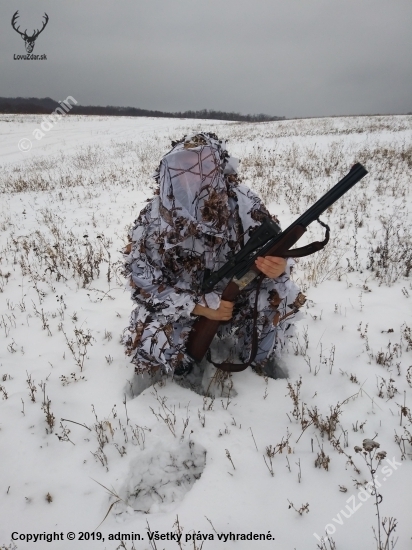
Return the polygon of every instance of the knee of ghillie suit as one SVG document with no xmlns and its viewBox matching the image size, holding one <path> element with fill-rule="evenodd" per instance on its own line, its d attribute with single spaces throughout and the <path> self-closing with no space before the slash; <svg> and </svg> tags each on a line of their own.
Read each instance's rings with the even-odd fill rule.
<svg viewBox="0 0 412 550">
<path fill-rule="evenodd" d="M 282 368 L 279 364 L 278 360 L 273 357 L 264 363 L 256 364 L 252 364 L 252 368 L 258 375 L 274 379 L 282 379 L 287 378 L 287 373 L 284 367 Z"/>
<path fill-rule="evenodd" d="M 144 391 L 153 385 L 161 380 L 163 375 L 163 370 L 159 367 L 154 367 L 153 369 L 149 369 L 145 371 L 139 373 L 135 371 L 135 375 L 134 375 L 131 388 L 133 397 L 137 397 Z"/>
<path fill-rule="evenodd" d="M 176 367 L 174 371 L 174 375 L 183 377 L 188 375 L 193 369 L 193 362 L 188 363 L 190 362 L 184 363 L 183 362 L 178 366 Z"/>
</svg>

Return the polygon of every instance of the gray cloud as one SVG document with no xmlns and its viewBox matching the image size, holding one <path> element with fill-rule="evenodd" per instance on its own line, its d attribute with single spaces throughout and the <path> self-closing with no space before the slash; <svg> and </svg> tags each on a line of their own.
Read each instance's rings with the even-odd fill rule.
<svg viewBox="0 0 412 550">
<path fill-rule="evenodd" d="M 291 117 L 344 114 L 397 113 L 412 111 L 411 31 L 412 7 L 410 0 L 222 0 L 126 0 L 107 2 L 96 0 L 66 3 L 47 1 L 14 0 L 0 5 L 0 96 L 50 96 L 58 100 L 72 95 L 82 104 L 135 106 L 149 109 L 178 110 L 209 108 L 254 113 L 260 112 Z M 11 15 L 18 9 L 22 31 L 27 27 L 29 33 L 40 25 L 43 13 L 47 12 L 50 18 L 48 26 L 38 39 L 33 53 L 47 53 L 48 61 L 14 61 L 12 55 L 25 53 L 23 41 L 10 26 Z"/>
</svg>

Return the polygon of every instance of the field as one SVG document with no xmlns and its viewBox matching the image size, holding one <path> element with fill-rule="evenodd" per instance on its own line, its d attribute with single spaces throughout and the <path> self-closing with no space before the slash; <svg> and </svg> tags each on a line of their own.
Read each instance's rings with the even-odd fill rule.
<svg viewBox="0 0 412 550">
<path fill-rule="evenodd" d="M 0 115 L 0 549 L 12 550 L 29 548 L 133 550 L 249 548 L 284 550 L 345 550 L 360 546 L 365 550 L 406 550 L 411 545 L 412 464 L 412 116 L 349 117 L 295 120 L 256 124 L 164 119 L 65 116 L 59 120 L 37 141 L 32 132 L 41 127 L 41 115 Z M 228 141 L 228 151 L 241 159 L 241 179 L 260 195 L 285 228 L 343 176 L 355 162 L 361 162 L 370 173 L 321 218 L 331 226 L 331 241 L 323 251 L 297 262 L 294 278 L 308 298 L 283 362 L 289 378 L 278 380 L 261 378 L 249 369 L 231 376 L 236 396 L 205 398 L 166 379 L 134 398 L 130 390 L 135 372 L 119 341 L 133 305 L 121 274 L 126 233 L 153 190 L 151 175 L 173 139 L 198 130 L 212 131 Z M 314 222 L 302 240 L 302 244 L 323 238 L 320 226 Z"/>
</svg>

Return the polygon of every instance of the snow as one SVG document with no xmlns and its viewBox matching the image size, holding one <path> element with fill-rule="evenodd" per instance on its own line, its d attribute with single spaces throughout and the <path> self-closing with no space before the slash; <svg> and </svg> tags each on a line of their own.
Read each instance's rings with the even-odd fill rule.
<svg viewBox="0 0 412 550">
<path fill-rule="evenodd" d="M 387 456 L 376 471 L 381 496 L 380 517 L 396 517 L 397 550 L 409 549 L 412 476 L 411 413 L 412 404 L 411 275 L 411 116 L 357 117 L 295 120 L 256 124 L 118 117 L 63 117 L 38 141 L 32 135 L 43 119 L 34 115 L 0 115 L 0 444 L 0 548 L 165 549 L 201 547 L 201 535 L 207 535 L 203 548 L 317 549 L 327 525 L 338 550 L 361 545 L 364 550 L 376 549 L 372 527 L 377 528 L 375 499 L 360 488 L 372 478 L 363 458 L 353 450 L 366 438 L 375 439 Z M 324 251 L 298 262 L 294 277 L 309 299 L 282 362 L 289 378 L 264 380 L 249 369 L 231 376 L 237 394 L 207 399 L 166 379 L 133 398 L 133 369 L 119 341 L 133 306 L 121 275 L 122 250 L 128 229 L 152 191 L 151 174 L 172 140 L 199 129 L 215 132 L 227 140 L 230 154 L 241 159 L 242 181 L 259 192 L 284 228 L 341 178 L 355 161 L 363 162 L 370 174 L 321 217 L 331 226 L 332 240 Z M 322 228 L 313 223 L 299 245 L 322 238 Z M 321 424 L 336 411 L 336 427 L 328 436 Z M 16 144 L 25 137 L 32 140 L 32 150 L 22 153 Z M 144 540 L 115 540 L 114 534 L 139 534 Z M 330 460 L 327 470 L 314 464 L 323 451 Z M 180 543 L 174 539 L 177 517 L 183 533 Z M 46 534 L 64 534 L 49 545 Z M 297 408 L 290 397 L 299 390 Z M 68 532 L 75 532 L 76 541 L 67 540 Z M 90 533 L 87 540 L 78 540 L 82 532 Z M 409 440 L 396 444 L 395 435 Z M 164 538 L 149 540 L 149 532 Z M 269 534 L 268 540 L 249 538 Z M 244 535 L 232 541 L 229 533 Z"/>
</svg>

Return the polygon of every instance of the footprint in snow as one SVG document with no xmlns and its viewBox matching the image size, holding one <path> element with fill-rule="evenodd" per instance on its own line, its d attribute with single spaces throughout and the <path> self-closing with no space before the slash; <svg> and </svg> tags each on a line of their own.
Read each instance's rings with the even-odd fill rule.
<svg viewBox="0 0 412 550">
<path fill-rule="evenodd" d="M 132 462 L 131 471 L 125 484 L 119 493 L 122 500 L 114 508 L 114 512 L 118 521 L 122 522 L 135 513 L 151 513 L 168 512 L 176 508 L 193 485 L 201 476 L 205 466 L 206 458 L 206 450 L 201 446 L 192 442 L 176 443 L 166 449 L 160 440 L 158 443 L 140 452 L 137 458 Z"/>
</svg>

